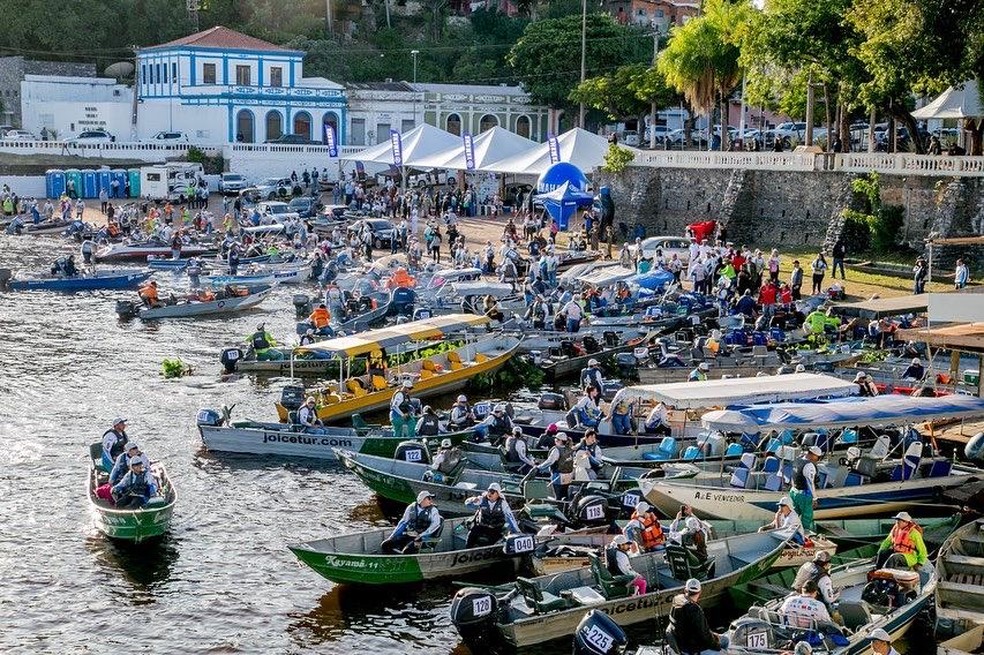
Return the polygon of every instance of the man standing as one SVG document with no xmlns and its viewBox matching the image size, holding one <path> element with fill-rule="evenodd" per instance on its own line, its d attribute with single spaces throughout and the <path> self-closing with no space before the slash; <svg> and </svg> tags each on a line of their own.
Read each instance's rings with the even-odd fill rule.
<svg viewBox="0 0 984 655">
<path fill-rule="evenodd" d="M 604 390 L 604 383 L 599 361 L 596 359 L 590 359 L 586 368 L 581 371 L 580 379 L 582 388 L 591 387 L 595 388 L 599 394 L 598 399 L 600 402 L 600 395 Z"/>
<path fill-rule="evenodd" d="M 792 272 L 790 278 L 790 286 L 792 294 L 792 299 L 795 301 L 801 300 L 801 290 L 803 282 L 803 278 L 804 274 L 802 269 L 798 260 L 794 260 Z"/>
<path fill-rule="evenodd" d="M 569 445 L 569 436 L 563 432 L 558 432 L 554 438 L 554 445 L 549 451 L 546 460 L 536 467 L 536 471 L 543 472 L 549 470 L 551 474 L 551 483 L 554 493 L 554 497 L 558 500 L 566 500 L 569 486 L 573 479 L 574 464 L 573 451 Z"/>
<path fill-rule="evenodd" d="M 126 425 L 126 419 L 121 416 L 113 420 L 112 428 L 104 433 L 102 439 L 102 466 L 104 470 L 108 472 L 112 471 L 115 462 L 119 455 L 124 453 L 128 437 L 125 431 Z"/>
<path fill-rule="evenodd" d="M 828 552 L 821 550 L 814 555 L 813 561 L 804 563 L 798 570 L 792 586 L 793 590 L 800 590 L 807 581 L 811 580 L 816 583 L 818 590 L 818 598 L 826 605 L 829 610 L 837 599 L 829 574 L 830 566 L 830 556 Z"/>
<path fill-rule="evenodd" d="M 710 629 L 704 613 L 699 604 L 702 586 L 699 580 L 692 578 L 687 580 L 683 593 L 677 595 L 673 598 L 667 634 L 676 644 L 675 650 L 684 653 L 702 655 L 715 655 L 727 651 L 729 643 L 727 635 L 714 633 Z"/>
<path fill-rule="evenodd" d="M 415 439 L 415 424 L 413 420 L 412 409 L 410 401 L 410 391 L 413 387 L 411 380 L 404 380 L 399 390 L 392 397 L 390 408 L 390 418 L 395 437 L 400 437 L 404 436 L 404 429 L 407 433 L 406 438 L 411 439 Z"/>
<path fill-rule="evenodd" d="M 425 490 L 418 493 L 416 502 L 407 507 L 400 521 L 387 539 L 382 542 L 380 551 L 384 554 L 414 554 L 419 552 L 421 545 L 438 531 L 441 526 L 442 520 L 437 507 L 433 503 L 434 495 L 430 492 Z"/>
<path fill-rule="evenodd" d="M 816 493 L 816 483 L 817 469 L 816 464 L 823 455 L 822 450 L 816 446 L 810 446 L 803 459 L 798 460 L 795 466 L 790 494 L 796 514 L 800 517 L 803 529 L 809 531 L 814 530 L 813 511 L 817 502 Z"/>
<path fill-rule="evenodd" d="M 845 280 L 846 278 L 844 266 L 844 260 L 846 253 L 846 248 L 841 238 L 838 238 L 832 249 L 832 257 L 833 263 L 832 274 L 832 278 L 836 278 L 838 267 L 841 273 L 841 279 Z"/>
</svg>

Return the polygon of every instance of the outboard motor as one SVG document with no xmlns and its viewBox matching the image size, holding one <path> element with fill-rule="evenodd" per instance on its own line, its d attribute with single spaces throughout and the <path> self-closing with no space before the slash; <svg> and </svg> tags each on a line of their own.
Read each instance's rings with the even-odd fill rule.
<svg viewBox="0 0 984 655">
<path fill-rule="evenodd" d="M 538 399 L 537 407 L 542 410 L 551 410 L 564 411 L 568 409 L 566 399 L 563 394 L 551 392 L 543 392 Z"/>
<path fill-rule="evenodd" d="M 224 424 L 224 418 L 221 412 L 210 408 L 199 409 L 196 419 L 196 423 L 198 426 L 219 427 Z"/>
<path fill-rule="evenodd" d="M 432 318 L 433 313 L 430 309 L 426 308 L 418 308 L 413 311 L 412 319 L 413 321 L 428 319 Z"/>
<path fill-rule="evenodd" d="M 617 332 L 613 331 L 605 331 L 603 334 L 604 343 L 606 348 L 612 348 L 618 346 L 620 342 L 619 336 Z"/>
<path fill-rule="evenodd" d="M 430 459 L 429 452 L 423 443 L 416 441 L 403 441 L 397 445 L 394 456 L 395 460 L 421 464 L 430 464 Z"/>
<path fill-rule="evenodd" d="M 637 359 L 633 353 L 619 353 L 615 355 L 615 361 L 621 378 L 634 378 L 637 374 Z"/>
<path fill-rule="evenodd" d="M 964 450 L 964 456 L 969 460 L 973 462 L 981 462 L 984 457 L 984 432 L 980 432 L 973 436 L 967 443 Z"/>
<path fill-rule="evenodd" d="M 585 335 L 582 342 L 585 350 L 587 354 L 593 354 L 601 351 L 603 349 L 595 337 L 591 335 Z"/>
<path fill-rule="evenodd" d="M 593 609 L 586 614 L 575 630 L 573 642 L 573 655 L 618 655 L 624 652 L 627 644 L 627 637 L 624 631 L 616 622 L 603 612 Z"/>
<path fill-rule="evenodd" d="M 284 386 L 281 395 L 281 405 L 289 411 L 296 411 L 301 407 L 305 400 L 305 391 L 303 386 L 295 385 Z"/>
<path fill-rule="evenodd" d="M 234 373 L 236 369 L 238 361 L 243 357 L 243 350 L 237 347 L 231 347 L 223 350 L 220 357 L 220 360 L 226 373 Z"/>
<path fill-rule="evenodd" d="M 495 622 L 499 612 L 498 599 L 491 591 L 472 587 L 466 587 L 457 592 L 452 601 L 449 612 L 451 621 L 465 641 L 472 644 L 494 639 L 495 635 Z"/>
<path fill-rule="evenodd" d="M 9 283 L 12 278 L 12 270 L 8 268 L 0 268 L 0 290 L 8 290 Z"/>
<path fill-rule="evenodd" d="M 477 421 L 485 420 L 492 411 L 493 403 L 489 401 L 480 401 L 473 406 L 472 410 Z"/>
<path fill-rule="evenodd" d="M 608 500 L 602 496 L 598 495 L 590 495 L 580 498 L 577 502 L 574 511 L 574 516 L 572 517 L 577 524 L 585 526 L 598 526 L 607 525 L 609 521 L 607 514 Z"/>
<path fill-rule="evenodd" d="M 313 303 L 311 297 L 306 294 L 295 294 L 292 301 L 295 308 L 295 314 L 297 319 L 303 319 L 310 315 L 313 310 Z"/>
<path fill-rule="evenodd" d="M 137 305 L 133 301 L 125 300 L 118 300 L 116 303 L 116 312 L 122 320 L 126 320 L 135 318 L 139 312 Z"/>
<path fill-rule="evenodd" d="M 401 314 L 408 315 L 412 313 L 412 309 L 416 299 L 416 294 L 413 289 L 406 287 L 398 287 L 392 291 L 392 301 L 390 307 L 390 314 Z"/>
</svg>

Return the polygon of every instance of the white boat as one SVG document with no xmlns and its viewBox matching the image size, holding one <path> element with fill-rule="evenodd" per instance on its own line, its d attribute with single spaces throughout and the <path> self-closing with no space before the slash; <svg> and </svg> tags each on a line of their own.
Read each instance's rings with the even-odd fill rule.
<svg viewBox="0 0 984 655">
<path fill-rule="evenodd" d="M 151 320 L 173 318 L 185 318 L 218 315 L 239 312 L 255 307 L 270 294 L 271 288 L 267 287 L 247 295 L 219 298 L 209 301 L 179 301 L 173 304 L 151 308 L 129 301 L 118 301 L 117 306 L 117 312 L 121 318 L 139 318 L 143 320 Z"/>
</svg>

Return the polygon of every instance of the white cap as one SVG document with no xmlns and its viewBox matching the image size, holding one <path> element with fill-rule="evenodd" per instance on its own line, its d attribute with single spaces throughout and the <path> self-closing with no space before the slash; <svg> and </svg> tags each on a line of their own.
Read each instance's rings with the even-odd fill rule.
<svg viewBox="0 0 984 655">
<path fill-rule="evenodd" d="M 464 395 L 459 395 L 457 398 L 457 402 L 467 402 L 467 397 Z"/>
<path fill-rule="evenodd" d="M 823 456 L 823 452 L 819 447 L 814 445 L 809 447 L 808 452 L 818 457 L 822 457 Z"/>
<path fill-rule="evenodd" d="M 493 412 L 505 412 L 506 408 L 505 409 L 505 405 L 500 403 L 501 404 L 496 404 L 493 409 Z"/>
<path fill-rule="evenodd" d="M 416 502 L 421 503 L 425 499 L 430 498 L 434 498 L 434 494 L 426 490 L 424 490 L 418 493 Z"/>
<path fill-rule="evenodd" d="M 639 501 L 635 506 L 635 511 L 638 513 L 644 513 L 649 511 L 651 507 L 646 501 Z"/>
<path fill-rule="evenodd" d="M 861 372 L 860 372 L 858 373 L 857 373 L 854 379 L 854 382 L 860 382 L 864 380 L 865 378 L 865 373 Z"/>
<path fill-rule="evenodd" d="M 802 364 L 798 364 L 795 369 L 795 372 L 799 373 L 800 372 L 805 372 L 806 370 L 804 365 Z M 801 643 L 805 643 L 807 642 L 803 642 Z"/>
<path fill-rule="evenodd" d="M 913 365 L 917 365 L 921 364 L 921 362 L 919 358 L 913 358 L 912 362 L 910 363 Z"/>
<path fill-rule="evenodd" d="M 450 439 L 446 438 L 442 440 L 441 445 L 442 448 L 448 448 L 452 447 L 452 442 Z"/>
<path fill-rule="evenodd" d="M 894 515 L 893 519 L 906 521 L 907 522 L 912 522 L 912 517 L 908 512 L 902 511 Z"/>
<path fill-rule="evenodd" d="M 557 432 L 554 436 L 555 441 L 556 440 L 565 441 L 569 441 L 569 436 L 564 432 Z"/>
<path fill-rule="evenodd" d="M 591 358 L 588 362 L 588 366 L 595 366 L 599 365 L 599 364 L 598 360 Z"/>
<path fill-rule="evenodd" d="M 809 642 L 805 641 L 798 641 L 793 650 L 793 655 L 813 655 L 813 647 Z"/>
<path fill-rule="evenodd" d="M 137 456 L 135 457 L 131 457 L 128 462 L 129 466 L 132 467 L 136 465 L 143 465 L 144 461 L 142 457 Z"/>
<path fill-rule="evenodd" d="M 619 535 L 614 536 L 611 542 L 612 545 L 620 545 L 628 543 L 628 540 L 626 536 L 622 534 L 617 534 Z"/>
<path fill-rule="evenodd" d="M 777 506 L 782 506 L 793 507 L 792 503 L 789 497 L 784 496 L 779 499 Z"/>
<path fill-rule="evenodd" d="M 688 529 L 693 530 L 699 530 L 703 527 L 700 519 L 696 517 L 691 515 L 686 520 L 685 525 Z"/>
<path fill-rule="evenodd" d="M 135 449 L 139 450 L 139 446 L 134 442 L 131 441 L 126 444 L 126 452 L 129 452 L 130 450 Z"/>
<path fill-rule="evenodd" d="M 316 399 L 312 396 L 308 396 L 305 401 L 305 404 L 312 403 L 316 403 Z"/>
<path fill-rule="evenodd" d="M 413 387 L 413 385 L 412 381 L 408 380 L 404 380 L 402 384 L 402 387 L 408 389 Z"/>
<path fill-rule="evenodd" d="M 501 493 L 502 489 L 500 484 L 496 482 L 493 482 L 488 485 L 487 491 L 495 491 Z"/>
<path fill-rule="evenodd" d="M 891 637 L 889 633 L 881 628 L 873 630 L 869 637 L 870 640 L 874 640 L 883 641 L 887 643 L 891 643 Z"/>
<path fill-rule="evenodd" d="M 697 367 L 701 370 L 709 370 L 709 364 L 705 362 L 701 362 Z"/>
<path fill-rule="evenodd" d="M 113 425 L 114 426 L 118 425 L 122 423 L 126 423 L 127 419 L 123 417 L 118 417 L 113 420 L 112 426 Z"/>
<path fill-rule="evenodd" d="M 695 578 L 691 578 L 686 581 L 685 588 L 686 592 L 691 593 L 698 593 L 702 590 L 701 582 Z"/>
</svg>

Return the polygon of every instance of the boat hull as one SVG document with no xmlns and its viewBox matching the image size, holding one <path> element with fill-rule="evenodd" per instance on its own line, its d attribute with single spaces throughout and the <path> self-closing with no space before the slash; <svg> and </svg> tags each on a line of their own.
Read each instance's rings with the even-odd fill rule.
<svg viewBox="0 0 984 655">
<path fill-rule="evenodd" d="M 269 295 L 271 290 L 267 289 L 249 295 L 204 302 L 195 302 L 183 303 L 155 308 L 141 308 L 137 317 L 143 320 L 151 320 L 175 318 L 188 318 L 233 313 L 255 307 Z"/>
<path fill-rule="evenodd" d="M 134 289 L 151 276 L 154 271 L 113 271 L 85 277 L 81 276 L 70 278 L 47 278 L 12 280 L 9 284 L 10 290 L 43 290 L 63 292 L 74 292 L 96 290 Z"/>
<path fill-rule="evenodd" d="M 161 484 L 160 492 L 165 502 L 159 505 L 132 510 L 117 509 L 108 503 L 96 497 L 95 491 L 100 482 L 100 472 L 93 459 L 89 472 L 86 489 L 91 518 L 96 529 L 111 539 L 136 543 L 159 538 L 169 531 L 176 500 L 176 494 L 164 467 L 158 464 L 152 464 L 152 471 Z M 101 453 L 101 444 L 94 444 L 90 449 L 91 454 Z"/>
</svg>

